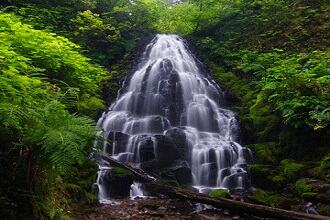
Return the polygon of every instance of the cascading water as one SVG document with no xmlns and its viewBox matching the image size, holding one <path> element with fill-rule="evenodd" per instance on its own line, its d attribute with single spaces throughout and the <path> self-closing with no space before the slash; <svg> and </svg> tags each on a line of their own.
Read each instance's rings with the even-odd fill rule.
<svg viewBox="0 0 330 220">
<path fill-rule="evenodd" d="M 130 162 L 149 172 L 162 176 L 166 176 L 174 179 L 181 183 L 190 183 L 201 192 L 214 188 L 225 188 L 231 190 L 238 190 L 246 188 L 249 183 L 245 165 L 252 159 L 250 151 L 236 142 L 238 127 L 234 112 L 221 108 L 224 98 L 220 88 L 216 84 L 200 66 L 197 60 L 186 46 L 182 38 L 175 35 L 157 35 L 146 48 L 136 72 L 129 78 L 125 80 L 116 100 L 100 119 L 98 124 L 102 129 L 106 141 L 103 144 L 104 151 L 110 154 L 114 158 L 122 162 Z M 104 161 L 100 161 L 101 166 L 97 182 L 101 199 L 107 197 L 106 193 L 108 185 L 104 180 L 108 167 L 104 166 Z M 130 189 L 140 192 L 136 183 Z"/>
</svg>

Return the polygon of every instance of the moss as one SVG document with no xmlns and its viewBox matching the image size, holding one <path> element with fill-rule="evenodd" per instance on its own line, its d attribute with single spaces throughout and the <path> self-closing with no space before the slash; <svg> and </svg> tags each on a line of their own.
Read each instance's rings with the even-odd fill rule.
<svg viewBox="0 0 330 220">
<path fill-rule="evenodd" d="M 283 196 L 275 193 L 259 189 L 258 189 L 252 193 L 251 198 L 255 201 L 259 203 L 273 207 L 277 207 L 284 208 L 290 207 L 294 202 Z"/>
<path fill-rule="evenodd" d="M 318 198 L 318 193 L 311 192 L 307 192 L 302 194 L 301 193 L 301 197 L 304 199 L 309 200 L 314 200 Z"/>
<path fill-rule="evenodd" d="M 327 205 L 323 204 L 319 206 L 318 209 L 318 210 L 321 215 L 330 216 L 330 205 Z"/>
<path fill-rule="evenodd" d="M 134 177 L 134 174 L 130 171 L 120 167 L 114 167 L 112 170 L 114 175 L 116 175 L 120 177 Z"/>
<path fill-rule="evenodd" d="M 285 159 L 287 160 L 282 160 L 280 164 L 280 169 L 281 175 L 285 177 L 287 180 L 288 181 L 293 181 L 297 179 L 302 173 L 304 169 L 304 165 L 300 164 L 301 163 L 296 162 L 293 160 Z"/>
<path fill-rule="evenodd" d="M 208 193 L 209 196 L 216 197 L 227 198 L 231 195 L 230 194 L 227 190 L 223 189 L 215 189 L 217 190 L 213 190 Z"/>
<path fill-rule="evenodd" d="M 159 182 L 166 185 L 176 186 L 179 186 L 179 184 L 176 180 L 163 178 L 161 178 L 160 177 Z"/>
<path fill-rule="evenodd" d="M 321 167 L 319 166 L 315 167 L 314 167 L 307 170 L 308 177 L 309 176 L 315 178 L 322 179 L 324 178 L 324 174 Z"/>
<path fill-rule="evenodd" d="M 278 175 L 274 175 L 276 176 L 271 177 L 272 182 L 276 183 L 278 185 L 283 185 L 284 184 L 286 180 L 284 176 Z"/>
</svg>

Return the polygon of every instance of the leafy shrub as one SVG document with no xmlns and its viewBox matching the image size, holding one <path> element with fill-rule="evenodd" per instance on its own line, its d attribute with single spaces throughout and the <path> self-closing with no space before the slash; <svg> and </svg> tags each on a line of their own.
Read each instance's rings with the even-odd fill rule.
<svg viewBox="0 0 330 220">
<path fill-rule="evenodd" d="M 4 161 L 1 156 L 1 166 L 8 167 L 8 173 L 14 177 L 0 181 L 1 187 L 6 196 L 14 205 L 12 209 L 18 206 L 21 212 L 22 206 L 29 208 L 28 212 L 34 211 L 34 215 L 40 217 L 45 216 L 52 219 L 65 218 L 65 210 L 68 205 L 67 194 L 69 190 L 76 190 L 75 186 L 63 183 L 63 178 L 67 177 L 74 166 L 81 165 L 86 162 L 90 147 L 97 131 L 94 121 L 87 117 L 72 113 L 81 94 L 87 94 L 98 99 L 99 83 L 105 73 L 103 69 L 96 65 L 91 64 L 89 59 L 80 54 L 77 46 L 66 39 L 43 31 L 34 30 L 31 26 L 23 24 L 12 14 L 0 13 L 0 138 L 2 145 L 0 155 L 8 155 Z M 10 217 L 17 218 L 26 214 L 23 209 L 21 213 L 17 211 Z M 23 191 L 27 193 L 22 196 L 17 196 Z"/>
<path fill-rule="evenodd" d="M 59 80 L 63 81 L 71 87 L 76 87 L 81 89 L 86 93 L 96 94 L 99 91 L 98 84 L 102 79 L 106 73 L 99 66 L 89 64 L 90 60 L 79 53 L 79 46 L 62 37 L 51 34 L 38 30 L 33 29 L 30 25 L 22 24 L 17 17 L 11 14 L 2 13 L 0 16 L 0 35 L 1 39 L 0 43 L 2 47 L 8 48 L 12 53 L 16 53 L 24 58 L 31 66 L 29 69 L 38 70 L 34 72 L 41 72 L 47 75 L 49 81 L 53 83 L 58 83 Z M 9 71 L 13 71 L 16 69 L 9 69 Z M 28 72 L 21 72 L 27 74 Z"/>
<path fill-rule="evenodd" d="M 329 123 L 329 113 L 327 109 L 330 102 L 328 98 L 330 90 L 328 89 L 330 72 L 329 64 L 330 52 L 315 51 L 309 54 L 303 53 L 286 57 L 281 50 L 268 53 L 260 53 L 253 51 L 245 51 L 243 54 L 243 61 L 240 67 L 242 71 L 250 73 L 256 76 L 255 84 L 260 88 L 262 96 L 269 102 L 274 103 L 276 110 L 280 111 L 285 122 L 295 127 L 303 126 L 304 123 L 316 129 L 326 128 Z"/>
<path fill-rule="evenodd" d="M 301 179 L 296 182 L 295 187 L 299 195 L 301 195 L 301 196 L 306 193 L 313 193 L 314 191 L 311 185 L 309 185 L 305 179 Z"/>
<path fill-rule="evenodd" d="M 280 164 L 280 168 L 281 174 L 282 175 L 289 181 L 295 180 L 295 179 L 299 177 L 299 176 L 302 172 L 305 166 L 292 160 L 286 159 L 287 160 L 282 160 Z"/>
</svg>

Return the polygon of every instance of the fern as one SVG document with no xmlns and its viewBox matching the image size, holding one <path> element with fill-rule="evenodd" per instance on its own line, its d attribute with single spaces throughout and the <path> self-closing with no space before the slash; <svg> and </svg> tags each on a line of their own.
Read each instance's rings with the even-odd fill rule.
<svg viewBox="0 0 330 220">
<path fill-rule="evenodd" d="M 44 157 L 48 161 L 52 168 L 62 173 L 70 166 L 76 163 L 80 164 L 84 162 L 86 158 L 86 148 L 92 140 L 96 132 L 95 126 L 92 120 L 86 117 L 76 115 L 72 115 L 67 111 L 65 110 L 63 105 L 56 101 L 50 103 L 40 110 L 39 117 L 43 119 L 42 121 L 37 123 L 35 129 L 30 136 L 32 142 L 41 145 L 41 149 Z"/>
</svg>

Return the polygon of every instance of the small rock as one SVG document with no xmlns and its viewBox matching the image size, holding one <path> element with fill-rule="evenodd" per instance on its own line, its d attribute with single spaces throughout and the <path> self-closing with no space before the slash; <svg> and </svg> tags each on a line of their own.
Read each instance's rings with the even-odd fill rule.
<svg viewBox="0 0 330 220">
<path fill-rule="evenodd" d="M 228 210 L 224 210 L 223 213 L 225 216 L 229 216 L 230 214 Z"/>
<path fill-rule="evenodd" d="M 157 212 L 160 214 L 165 214 L 165 213 L 167 210 L 165 207 L 161 206 L 157 209 Z"/>
<path fill-rule="evenodd" d="M 309 203 L 311 202 L 307 203 L 306 208 L 306 213 L 310 214 L 319 215 L 319 214 L 316 210 L 315 206 L 311 203 Z"/>
<path fill-rule="evenodd" d="M 241 217 L 239 216 L 236 216 L 232 217 L 232 220 L 241 220 Z"/>
</svg>

